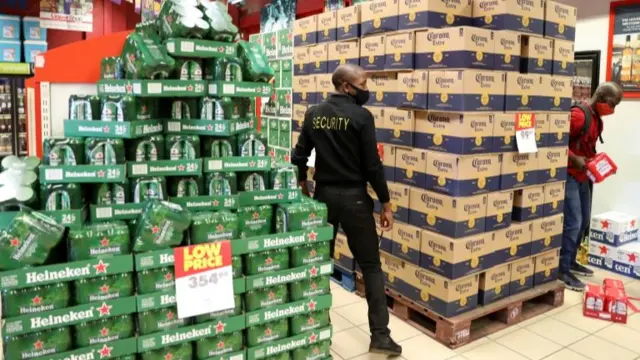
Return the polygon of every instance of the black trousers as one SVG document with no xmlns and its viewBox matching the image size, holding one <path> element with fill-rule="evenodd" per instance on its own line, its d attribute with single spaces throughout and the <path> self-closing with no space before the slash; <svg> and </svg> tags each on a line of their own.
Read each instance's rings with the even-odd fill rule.
<svg viewBox="0 0 640 360">
<path fill-rule="evenodd" d="M 325 186 L 317 186 L 314 197 L 328 206 L 328 222 L 334 226 L 334 240 L 339 226 L 341 226 L 348 239 L 348 245 L 362 271 L 365 285 L 365 293 L 368 306 L 368 317 L 370 330 L 373 338 L 381 338 L 391 335 L 388 328 L 389 316 L 384 288 L 385 284 L 380 260 L 379 247 L 379 240 L 373 215 L 373 201 L 367 192 L 365 187 L 348 188 Z M 333 259 L 335 241 L 331 241 L 331 254 Z"/>
</svg>

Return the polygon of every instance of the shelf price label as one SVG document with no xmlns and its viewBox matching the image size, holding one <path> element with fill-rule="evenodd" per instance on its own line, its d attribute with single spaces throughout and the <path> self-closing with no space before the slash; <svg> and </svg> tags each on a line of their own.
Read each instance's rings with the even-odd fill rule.
<svg viewBox="0 0 640 360">
<path fill-rule="evenodd" d="M 520 113 L 516 115 L 515 123 L 516 133 L 516 140 L 518 152 L 522 154 L 527 153 L 536 153 L 538 150 L 536 140 L 536 115 L 533 113 Z"/>
<path fill-rule="evenodd" d="M 174 249 L 177 312 L 180 319 L 235 308 L 232 271 L 231 248 L 230 241 L 226 240 L 218 242 L 188 246 Z"/>
</svg>

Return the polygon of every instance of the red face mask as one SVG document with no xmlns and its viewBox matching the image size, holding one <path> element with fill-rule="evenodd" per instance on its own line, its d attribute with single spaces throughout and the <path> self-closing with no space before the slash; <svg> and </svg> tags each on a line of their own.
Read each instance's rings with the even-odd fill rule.
<svg viewBox="0 0 640 360">
<path fill-rule="evenodd" d="M 614 108 L 613 108 L 607 103 L 597 103 L 596 106 L 596 110 L 598 114 L 598 115 L 602 117 L 607 116 L 614 114 Z"/>
</svg>

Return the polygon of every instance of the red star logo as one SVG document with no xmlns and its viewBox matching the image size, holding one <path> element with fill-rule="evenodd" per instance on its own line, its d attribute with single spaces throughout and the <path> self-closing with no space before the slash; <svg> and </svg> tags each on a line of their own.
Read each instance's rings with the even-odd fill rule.
<svg viewBox="0 0 640 360">
<path fill-rule="evenodd" d="M 274 292 L 270 292 L 268 295 L 268 298 L 271 300 L 275 298 L 275 294 Z"/>
<path fill-rule="evenodd" d="M 309 215 L 309 219 L 312 220 L 316 217 L 315 213 L 310 213 Z"/>
<path fill-rule="evenodd" d="M 166 315 L 167 320 L 172 320 L 174 318 L 175 314 L 171 311 L 169 311 Z"/>
<path fill-rule="evenodd" d="M 258 212 L 254 212 L 253 214 L 253 218 L 254 220 L 258 220 L 259 218 L 259 214 Z"/>
<path fill-rule="evenodd" d="M 44 341 L 43 343 L 42 341 L 38 339 L 34 344 L 34 348 L 37 350 L 39 350 L 43 349 L 44 345 Z"/>
<path fill-rule="evenodd" d="M 110 347 L 105 344 L 99 351 L 100 358 L 106 358 L 111 357 L 111 353 L 113 349 L 113 347 Z"/>
<path fill-rule="evenodd" d="M 152 227 L 152 232 L 153 234 L 157 234 L 159 232 L 159 228 L 157 226 L 153 226 L 155 227 Z"/>
<path fill-rule="evenodd" d="M 317 276 L 318 272 L 318 269 L 314 266 L 308 271 L 310 271 L 310 275 L 313 276 Z"/>
<path fill-rule="evenodd" d="M 635 263 L 637 261 L 637 257 L 636 254 L 628 254 L 628 261 L 631 262 Z"/>
<path fill-rule="evenodd" d="M 39 296 L 37 295 L 31 300 L 33 305 L 37 305 L 36 306 L 41 304 L 42 300 L 43 299 Z"/>
<path fill-rule="evenodd" d="M 309 312 L 310 311 L 315 311 L 317 304 L 317 302 L 313 300 L 310 300 L 308 304 L 307 304 Z"/>
<path fill-rule="evenodd" d="M 292 34 L 290 31 L 287 36 L 287 37 L 289 41 L 292 40 Z"/>
<path fill-rule="evenodd" d="M 133 91 L 133 87 L 129 82 L 126 86 L 126 92 L 128 93 L 132 93 Z M 134 61 L 136 60 L 135 54 L 134 56 L 133 53 L 130 57 L 131 60 Z"/>
<path fill-rule="evenodd" d="M 96 274 L 107 273 L 107 268 L 109 265 L 110 264 L 106 264 L 101 260 L 100 260 L 97 265 L 92 266 L 96 269 Z"/>
<path fill-rule="evenodd" d="M 163 276 L 166 278 L 164 279 L 169 281 L 173 279 L 173 274 L 169 272 Z"/>
<path fill-rule="evenodd" d="M 287 93 L 285 96 L 287 103 L 291 103 L 292 98 L 290 93 Z"/>
<path fill-rule="evenodd" d="M 103 178 L 105 176 L 105 172 L 102 170 L 101 170 L 97 172 L 97 176 L 101 178 Z"/>
<path fill-rule="evenodd" d="M 178 170 L 182 172 L 183 171 L 185 170 L 185 166 L 183 165 L 179 165 L 178 168 Z"/>
<path fill-rule="evenodd" d="M 632 228 L 635 228 L 636 224 L 636 220 L 634 219 L 632 220 L 631 220 L 630 224 Z"/>
<path fill-rule="evenodd" d="M 109 329 L 105 327 L 103 327 L 100 331 L 100 335 L 104 337 L 108 336 L 109 334 Z"/>
<path fill-rule="evenodd" d="M 103 128 L 103 132 L 105 133 L 109 133 L 110 129 L 110 127 L 108 126 L 104 126 Z"/>
<path fill-rule="evenodd" d="M 316 290 L 318 286 L 317 283 L 313 282 L 311 284 L 311 288 L 312 290 Z"/>
<path fill-rule="evenodd" d="M 177 148 L 174 148 L 171 150 L 171 154 L 176 155 L 179 153 L 179 152 Z"/>
<path fill-rule="evenodd" d="M 171 353 L 167 353 L 164 358 L 166 360 L 172 360 L 173 358 L 173 354 Z"/>
<path fill-rule="evenodd" d="M 608 251 L 608 248 L 605 246 L 601 246 L 600 248 L 600 252 L 601 256 L 602 254 L 606 255 Z"/>
<path fill-rule="evenodd" d="M 275 152 L 272 148 L 269 153 L 271 157 L 274 157 L 275 156 Z"/>
<path fill-rule="evenodd" d="M 173 22 L 173 18 L 172 15 L 170 15 L 166 17 L 166 20 L 168 23 L 172 23 Z"/>
<path fill-rule="evenodd" d="M 273 259 L 269 257 L 269 258 L 266 259 L 265 262 L 267 265 L 271 265 L 273 261 Z"/>
<path fill-rule="evenodd" d="M 135 54 L 131 54 L 130 53 L 129 58 L 131 61 L 135 61 L 136 59 L 136 58 Z M 129 88 L 130 84 L 127 85 L 127 91 Z"/>
<path fill-rule="evenodd" d="M 284 194 L 278 194 L 278 199 L 283 199 L 284 198 Z"/>
<path fill-rule="evenodd" d="M 219 333 L 224 332 L 226 325 L 227 324 L 220 321 L 219 321 L 217 325 L 216 326 L 216 334 Z"/>
<path fill-rule="evenodd" d="M 602 222 L 601 220 L 601 225 L 602 229 L 609 229 L 609 226 L 610 224 L 608 220 L 603 220 Z"/>
<path fill-rule="evenodd" d="M 213 131 L 213 126 L 212 125 L 208 125 L 207 128 L 208 131 Z"/>
<path fill-rule="evenodd" d="M 272 101 L 276 101 L 276 97 L 277 99 L 275 92 L 273 95 L 272 93 L 271 99 Z"/>
<path fill-rule="evenodd" d="M 271 43 L 274 44 L 276 43 L 276 38 L 274 34 L 271 38 Z"/>
<path fill-rule="evenodd" d="M 218 48 L 218 51 L 222 53 L 223 51 L 224 53 L 224 46 L 223 48 L 222 46 Z"/>
<path fill-rule="evenodd" d="M 147 107 L 146 105 L 142 105 L 141 108 L 141 112 L 143 113 L 147 113 Z"/>
<path fill-rule="evenodd" d="M 194 87 L 193 89 L 193 86 L 189 85 L 187 88 L 187 89 L 189 92 L 193 91 Z"/>
<path fill-rule="evenodd" d="M 267 336 L 271 336 L 272 334 L 272 330 L 271 328 L 267 328 L 265 331 L 265 335 Z"/>
<path fill-rule="evenodd" d="M 250 167 L 255 167 L 256 163 L 255 165 L 255 162 L 251 161 L 249 164 Z"/>
<path fill-rule="evenodd" d="M 310 252 L 310 257 L 315 257 L 317 255 L 317 251 L 314 249 L 313 248 Z"/>
<path fill-rule="evenodd" d="M 101 316 L 105 316 L 110 315 L 110 312 L 113 306 L 108 305 L 105 303 L 104 303 L 99 307 L 95 309 L 99 311 L 99 315 Z"/>
<path fill-rule="evenodd" d="M 285 162 L 290 162 L 290 157 L 288 154 L 284 156 Z"/>
<path fill-rule="evenodd" d="M 308 235 L 308 237 L 310 241 L 314 241 L 317 240 L 317 234 L 316 232 L 312 230 Z"/>
<path fill-rule="evenodd" d="M 313 317 L 309 317 L 307 321 L 307 324 L 310 325 L 314 325 L 315 323 L 315 319 Z"/>
<path fill-rule="evenodd" d="M 217 347 L 219 349 L 223 349 L 225 347 L 225 343 L 223 341 L 219 341 L 221 342 L 218 342 Z"/>
<path fill-rule="evenodd" d="M 309 338 L 309 342 L 314 343 L 317 339 L 317 335 L 314 333 L 312 333 Z"/>
<path fill-rule="evenodd" d="M 109 239 L 105 237 L 105 238 L 102 239 L 101 242 L 100 241 L 102 247 L 106 247 L 109 246 L 110 241 L 109 240 Z"/>
<path fill-rule="evenodd" d="M 216 228 L 217 231 L 220 232 L 224 231 L 224 226 L 221 224 L 219 224 Z"/>
<path fill-rule="evenodd" d="M 313 352 L 315 355 L 319 354 L 319 348 L 315 347 L 313 350 Z"/>
<path fill-rule="evenodd" d="M 218 205 L 219 207 L 219 201 L 218 200 L 214 200 L 213 202 L 213 206 L 217 207 Z"/>
<path fill-rule="evenodd" d="M 106 294 L 109 292 L 110 288 L 107 284 L 103 284 L 100 288 L 101 293 Z"/>
</svg>

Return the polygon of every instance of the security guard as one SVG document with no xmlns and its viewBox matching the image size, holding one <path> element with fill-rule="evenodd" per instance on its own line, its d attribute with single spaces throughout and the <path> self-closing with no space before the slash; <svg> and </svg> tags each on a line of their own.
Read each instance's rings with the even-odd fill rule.
<svg viewBox="0 0 640 360">
<path fill-rule="evenodd" d="M 377 149 L 374 120 L 370 112 L 362 107 L 368 100 L 367 76 L 363 69 L 355 65 L 347 64 L 339 67 L 333 74 L 332 81 L 336 91 L 324 102 L 311 108 L 306 112 L 303 126 L 292 161 L 298 167 L 302 190 L 308 196 L 307 179 L 307 163 L 312 150 L 316 149 L 315 172 L 316 189 L 315 198 L 327 205 L 329 221 L 334 227 L 334 238 L 339 224 L 346 234 L 349 247 L 362 271 L 364 279 L 371 339 L 369 351 L 395 356 L 401 354 L 402 348 L 391 339 L 388 327 L 389 319 L 380 260 L 378 237 L 373 216 L 373 202 L 366 189 L 367 183 L 371 184 L 383 206 L 380 219 L 382 231 L 390 231 L 393 225 L 393 219 L 388 188 Z M 331 242 L 332 257 L 335 242 Z"/>
</svg>

